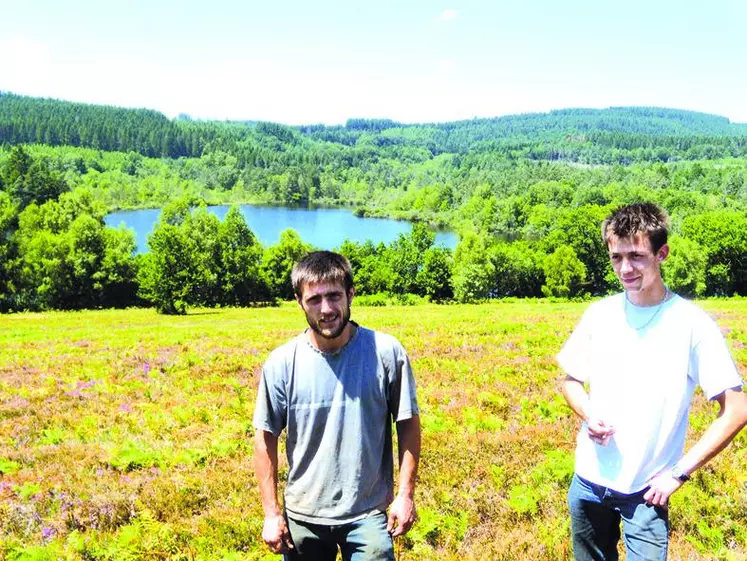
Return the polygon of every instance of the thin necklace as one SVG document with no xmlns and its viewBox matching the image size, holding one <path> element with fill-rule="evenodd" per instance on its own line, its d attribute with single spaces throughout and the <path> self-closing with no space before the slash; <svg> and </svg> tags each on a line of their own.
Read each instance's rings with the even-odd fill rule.
<svg viewBox="0 0 747 561">
<path fill-rule="evenodd" d="M 642 330 L 652 323 L 652 322 L 657 316 L 662 307 L 669 297 L 670 293 L 668 287 L 665 287 L 665 293 L 662 299 L 657 306 L 654 312 L 644 324 L 640 326 L 635 326 L 630 323 L 630 316 L 628 310 L 628 304 L 632 304 L 628 298 L 627 291 L 625 294 L 625 313 L 627 322 L 629 326 L 637 331 Z"/>
</svg>

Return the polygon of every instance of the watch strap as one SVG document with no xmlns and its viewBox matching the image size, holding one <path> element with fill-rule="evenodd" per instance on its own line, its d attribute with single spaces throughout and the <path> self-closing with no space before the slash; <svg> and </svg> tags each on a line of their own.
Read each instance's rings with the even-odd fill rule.
<svg viewBox="0 0 747 561">
<path fill-rule="evenodd" d="M 690 480 L 690 475 L 686 474 L 677 464 L 671 470 L 672 477 L 684 483 Z"/>
</svg>

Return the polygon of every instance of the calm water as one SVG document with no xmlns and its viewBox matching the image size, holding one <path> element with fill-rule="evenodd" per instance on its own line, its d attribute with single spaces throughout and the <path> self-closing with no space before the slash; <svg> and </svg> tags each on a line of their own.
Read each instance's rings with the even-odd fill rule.
<svg viewBox="0 0 747 561">
<path fill-rule="evenodd" d="M 400 233 L 410 233 L 411 223 L 389 219 L 356 217 L 349 209 L 311 209 L 242 205 L 240 209 L 249 226 L 264 246 L 276 244 L 282 231 L 288 228 L 296 230 L 304 241 L 322 249 L 332 249 L 339 246 L 346 238 L 361 243 L 369 239 L 376 243 L 382 242 L 389 243 L 397 239 Z M 105 221 L 107 225 L 116 227 L 122 224 L 134 230 L 136 237 L 138 252 L 147 252 L 147 238 L 160 215 L 160 209 L 146 209 L 142 210 L 114 212 L 106 216 Z M 457 236 L 452 232 L 436 232 L 436 244 L 453 249 L 457 243 Z M 230 208 L 228 205 L 207 207 L 210 212 L 223 219 Z"/>
</svg>

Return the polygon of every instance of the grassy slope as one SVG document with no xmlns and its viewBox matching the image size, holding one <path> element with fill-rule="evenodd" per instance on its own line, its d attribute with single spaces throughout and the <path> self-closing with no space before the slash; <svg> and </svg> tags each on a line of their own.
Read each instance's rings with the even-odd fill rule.
<svg viewBox="0 0 747 561">
<path fill-rule="evenodd" d="M 260 538 L 262 519 L 251 463 L 250 420 L 261 363 L 270 350 L 303 328 L 303 316 L 292 304 L 276 309 L 208 310 L 183 317 L 163 317 L 149 310 L 0 315 L 0 472 L 0 559 L 261 559 L 267 554 Z M 355 308 L 353 317 L 363 324 L 397 335 L 410 352 L 418 380 L 424 427 L 424 447 L 418 497 L 421 521 L 399 545 L 400 559 L 569 559 L 565 494 L 572 463 L 573 438 L 578 425 L 556 393 L 559 371 L 552 359 L 585 307 L 585 303 L 499 302 L 477 306 L 430 306 L 394 308 Z M 747 559 L 747 435 L 742 434 L 730 450 L 705 467 L 673 500 L 671 559 Z M 719 318 L 743 376 L 747 375 L 747 300 L 707 301 L 702 305 Z M 701 432 L 714 410 L 698 396 L 690 438 Z"/>
</svg>

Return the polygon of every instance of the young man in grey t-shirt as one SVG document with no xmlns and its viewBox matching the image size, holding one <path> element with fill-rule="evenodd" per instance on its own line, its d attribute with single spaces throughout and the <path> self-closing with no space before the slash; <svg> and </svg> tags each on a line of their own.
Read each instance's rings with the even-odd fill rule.
<svg viewBox="0 0 747 561">
<path fill-rule="evenodd" d="M 350 321 L 350 306 L 354 293 L 352 274 L 348 260 L 336 253 L 321 251 L 308 254 L 293 268 L 292 281 L 298 303 L 305 314 L 310 328 L 271 353 L 263 368 L 254 415 L 255 439 L 255 466 L 265 517 L 262 537 L 272 551 L 284 554 L 286 559 L 335 560 L 339 546 L 344 560 L 394 560 L 392 538 L 407 532 L 415 520 L 414 489 L 420 451 L 420 426 L 414 379 L 405 350 L 395 338 L 362 327 Z M 277 499 L 278 437 L 284 428 L 287 432 L 286 447 L 289 469 L 283 510 Z M 394 497 L 393 470 L 392 421 L 396 422 L 400 469 L 398 495 Z"/>
</svg>

